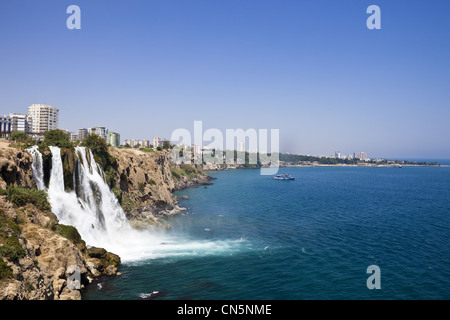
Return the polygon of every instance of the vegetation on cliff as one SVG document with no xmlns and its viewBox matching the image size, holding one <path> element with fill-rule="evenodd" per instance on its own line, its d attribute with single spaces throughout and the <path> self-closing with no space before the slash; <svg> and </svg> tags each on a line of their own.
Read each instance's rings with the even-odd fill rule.
<svg viewBox="0 0 450 320">
<path fill-rule="evenodd" d="M 202 170 L 196 168 L 192 165 L 183 163 L 178 166 L 172 165 L 170 170 L 173 177 L 178 180 L 183 178 L 181 177 L 186 177 L 187 179 L 191 179 L 197 176 L 198 175 L 203 173 Z"/>
<path fill-rule="evenodd" d="M 25 256 L 25 251 L 20 244 L 18 238 L 21 233 L 21 229 L 16 222 L 10 219 L 0 216 L 0 243 L 2 244 L 0 247 L 0 257 L 3 262 L 3 257 L 11 259 L 12 261 L 16 261 L 21 258 Z"/>
<path fill-rule="evenodd" d="M 72 141 L 70 141 L 68 134 L 60 130 L 50 130 L 45 133 L 43 142 L 40 145 L 44 147 L 55 146 L 62 148 L 65 148 L 72 149 L 73 151 L 74 145 Z"/>
<path fill-rule="evenodd" d="M 69 266 L 78 266 L 81 273 L 81 281 L 83 285 L 88 284 L 88 278 L 105 274 L 112 275 L 118 272 L 117 266 L 120 262 L 120 257 L 103 249 L 93 250 L 88 248 L 75 227 L 66 225 L 60 224 L 56 216 L 51 212 L 46 193 L 32 188 L 25 188 L 9 186 L 6 190 L 0 188 L 0 299 L 81 299 L 80 291 L 69 289 L 67 283 L 70 275 Z M 103 254 L 94 256 L 98 250 Z"/>
<path fill-rule="evenodd" d="M 10 201 L 17 207 L 24 206 L 29 203 L 33 204 L 39 209 L 43 211 L 50 211 L 51 209 L 50 205 L 47 200 L 47 195 L 45 191 L 39 190 L 32 188 L 25 188 L 19 187 L 9 186 L 6 191 L 0 191 L 0 194 L 5 194 Z"/>
</svg>

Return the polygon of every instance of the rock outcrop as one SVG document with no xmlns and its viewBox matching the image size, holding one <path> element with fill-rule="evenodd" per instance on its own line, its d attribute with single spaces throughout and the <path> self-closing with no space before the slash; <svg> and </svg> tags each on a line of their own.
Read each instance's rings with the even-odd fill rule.
<svg viewBox="0 0 450 320">
<path fill-rule="evenodd" d="M 31 204 L 19 207 L 14 205 L 4 196 L 0 196 L 0 264 L 4 265 L 0 269 L 0 299 L 15 300 L 81 300 L 80 290 L 93 278 L 102 274 L 111 275 L 117 274 L 117 265 L 121 262 L 119 257 L 103 249 L 93 248 L 87 248 L 75 228 L 58 224 L 57 218 L 53 213 L 44 211 Z M 99 249 L 102 255 L 94 255 Z"/>
<path fill-rule="evenodd" d="M 33 178 L 32 167 L 32 163 L 33 159 L 29 153 L 25 151 L 21 151 L 15 148 L 10 148 L 6 142 L 0 142 L 0 188 L 5 189 L 9 185 L 28 187 L 35 187 L 36 184 Z"/>
<path fill-rule="evenodd" d="M 1 217 L 2 221 L 1 225 L 0 246 L 1 258 L 7 265 L 6 270 L 11 270 L 11 277 L 7 276 L 0 280 L 0 299 L 17 300 L 77 299 L 81 298 L 79 291 L 69 290 L 66 284 L 70 276 L 67 272 L 67 268 L 72 265 L 76 265 L 80 267 L 83 274 L 87 272 L 81 252 L 76 246 L 67 239 L 48 228 L 52 223 L 56 224 L 56 217 L 50 213 L 43 213 L 31 204 L 21 208 L 14 208 L 5 196 L 0 196 Z M 12 238 L 16 243 L 14 248 Z M 13 249 L 5 247 L 10 245 Z"/>
<path fill-rule="evenodd" d="M 164 223 L 161 217 L 182 212 L 184 209 L 178 206 L 177 197 L 173 196 L 173 191 L 205 184 L 211 184 L 211 179 L 201 170 L 189 165 L 183 166 L 176 166 L 172 163 L 169 151 L 153 152 L 145 152 L 133 149 L 126 149 L 110 148 L 110 153 L 117 161 L 118 167 L 115 182 L 115 191 L 119 197 L 123 208 L 130 222 L 135 226 L 145 225 L 147 223 L 163 225 Z"/>
</svg>

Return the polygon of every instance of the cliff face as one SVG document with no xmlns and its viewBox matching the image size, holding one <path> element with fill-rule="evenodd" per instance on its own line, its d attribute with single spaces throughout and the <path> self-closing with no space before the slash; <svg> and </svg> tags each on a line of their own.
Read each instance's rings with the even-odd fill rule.
<svg viewBox="0 0 450 320">
<path fill-rule="evenodd" d="M 36 185 L 33 178 L 32 167 L 32 156 L 25 151 L 20 151 L 14 148 L 10 148 L 6 142 L 0 142 L 0 188 L 5 189 L 9 185 L 28 187 L 35 187 Z"/>
<path fill-rule="evenodd" d="M 15 300 L 81 300 L 80 290 L 91 281 L 93 277 L 103 274 L 112 275 L 118 272 L 116 265 L 120 263 L 120 257 L 99 248 L 87 248 L 77 231 L 75 227 L 60 225 L 56 216 L 48 210 L 43 210 L 40 206 L 30 202 L 24 205 L 12 204 L 7 196 L 1 195 L 0 200 L 0 299 Z M 73 278 L 79 282 L 73 283 L 71 279 L 75 272 L 78 274 Z M 41 195 L 46 195 L 42 191 Z"/>
<path fill-rule="evenodd" d="M 87 248 L 75 228 L 58 224 L 58 218 L 48 209 L 42 209 L 38 204 L 28 200 L 27 192 L 35 191 L 36 184 L 33 177 L 32 158 L 28 152 L 9 147 L 5 141 L 0 140 L 0 299 L 64 300 L 71 299 L 77 300 L 81 298 L 80 290 L 69 287 L 75 271 L 80 275 L 81 288 L 89 283 L 92 278 L 104 274 L 111 275 L 118 274 L 116 265 L 120 263 L 119 257 L 100 248 Z M 210 179 L 204 172 L 189 165 L 174 166 L 171 160 L 169 152 L 144 152 L 131 149 L 110 148 L 109 152 L 118 162 L 112 181 L 113 190 L 120 201 L 132 225 L 144 228 L 148 223 L 163 226 L 165 216 L 183 211 L 178 205 L 177 197 L 172 194 L 173 191 L 205 184 L 211 184 Z M 76 162 L 72 151 L 65 150 L 61 153 L 64 169 L 66 188 L 72 189 L 71 182 Z M 10 186 L 25 188 L 22 201 L 12 201 L 6 189 Z M 45 184 L 48 184 L 51 166 L 51 155 L 48 151 L 43 154 Z M 42 191 L 40 195 L 46 196 Z"/>
<path fill-rule="evenodd" d="M 172 163 L 169 151 L 157 152 L 144 152 L 132 149 L 125 149 L 111 148 L 110 153 L 116 159 L 118 164 L 117 175 L 115 181 L 116 189 L 120 194 L 122 206 L 128 217 L 135 226 L 147 223 L 161 223 L 161 217 L 181 212 L 183 209 L 178 206 L 177 198 L 172 193 L 173 191 L 205 184 L 211 184 L 209 177 L 202 171 L 190 166 L 176 166 Z"/>
<path fill-rule="evenodd" d="M 0 299 L 17 300 L 46 300 L 50 299 L 79 300 L 81 296 L 79 290 L 70 290 L 67 285 L 67 281 L 71 275 L 69 267 L 76 266 L 80 267 L 81 274 L 85 279 L 88 272 L 82 253 L 74 243 L 53 231 L 49 226 L 57 223 L 56 217 L 50 212 L 43 212 L 30 203 L 20 208 L 16 208 L 7 200 L 6 196 L 0 196 L 0 211 L 1 227 L 0 244 L 1 258 L 3 262 L 3 277 L 0 277 Z"/>
<path fill-rule="evenodd" d="M 25 151 L 9 147 L 5 141 L 0 140 L 0 300 L 77 300 L 81 299 L 80 289 L 89 283 L 92 278 L 104 274 L 110 275 L 117 274 L 117 264 L 121 263 L 119 257 L 100 248 L 87 248 L 75 228 L 68 226 L 60 225 L 56 216 L 50 211 L 45 192 L 35 190 L 36 184 L 33 177 L 32 164 L 32 157 Z M 78 281 L 73 283 L 72 278 Z"/>
</svg>

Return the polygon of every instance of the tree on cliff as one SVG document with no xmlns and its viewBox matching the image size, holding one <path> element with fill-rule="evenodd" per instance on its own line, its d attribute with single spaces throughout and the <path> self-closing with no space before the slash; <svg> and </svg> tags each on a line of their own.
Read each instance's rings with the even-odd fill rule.
<svg viewBox="0 0 450 320">
<path fill-rule="evenodd" d="M 28 140 L 28 135 L 24 132 L 16 131 L 11 134 L 11 140 L 13 140 L 19 142 L 24 142 Z"/>
<path fill-rule="evenodd" d="M 100 136 L 94 133 L 92 133 L 87 135 L 87 136 L 83 141 L 81 145 L 87 147 L 92 150 L 93 154 L 107 154 L 108 152 L 108 146 L 105 139 L 104 139 Z"/>
<path fill-rule="evenodd" d="M 23 132 L 16 131 L 11 134 L 11 140 L 13 143 L 17 143 L 19 148 L 22 148 L 22 143 L 26 143 L 24 144 L 30 143 L 32 142 L 30 137 L 24 132 Z"/>
<path fill-rule="evenodd" d="M 170 149 L 171 145 L 170 146 L 170 141 L 166 140 L 163 140 L 163 144 L 162 149 Z"/>
<path fill-rule="evenodd" d="M 60 130 L 50 130 L 45 133 L 43 144 L 46 146 L 56 146 L 62 148 L 73 148 L 73 144 L 69 139 L 69 138 L 68 134 Z"/>
</svg>

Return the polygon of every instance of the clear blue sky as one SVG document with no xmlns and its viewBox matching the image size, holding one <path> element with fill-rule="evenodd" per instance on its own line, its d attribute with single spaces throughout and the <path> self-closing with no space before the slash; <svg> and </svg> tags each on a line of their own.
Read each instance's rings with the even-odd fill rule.
<svg viewBox="0 0 450 320">
<path fill-rule="evenodd" d="M 304 154 L 332 154 L 336 149 L 346 154 L 365 150 L 368 156 L 450 158 L 450 1 L 364 0 L 148 0 L 134 1 L 74 0 L 44 1 L 1 0 L 0 5 L 0 113 L 25 112 L 31 103 L 51 104 L 60 108 L 60 127 L 75 131 L 81 127 L 104 126 L 120 133 L 122 138 L 150 139 L 154 136 L 169 137 L 175 128 L 193 129 L 193 120 L 202 120 L 204 128 L 280 129 L 281 151 Z M 382 30 L 368 30 L 366 9 L 372 3 L 381 7 Z M 66 8 L 73 3 L 81 8 L 82 30 L 68 30 Z"/>
</svg>

